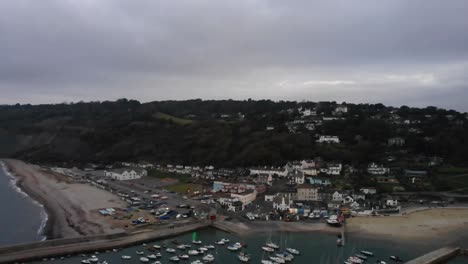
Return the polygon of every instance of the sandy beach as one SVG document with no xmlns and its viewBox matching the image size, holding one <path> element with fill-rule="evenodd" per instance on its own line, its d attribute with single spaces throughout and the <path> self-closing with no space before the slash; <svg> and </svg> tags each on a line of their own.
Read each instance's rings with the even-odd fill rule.
<svg viewBox="0 0 468 264">
<path fill-rule="evenodd" d="M 10 172 L 17 177 L 17 185 L 35 200 L 43 205 L 48 215 L 48 221 L 44 232 L 48 239 L 73 237 L 90 235 L 107 234 L 124 231 L 123 229 L 117 228 L 107 219 L 98 215 L 97 210 L 110 207 L 117 208 L 125 208 L 126 204 L 115 195 L 87 184 L 73 182 L 66 176 L 49 172 L 35 165 L 30 164 L 17 160 L 6 159 L 4 161 Z"/>
<path fill-rule="evenodd" d="M 347 226 L 348 233 L 358 233 L 361 235 L 368 235 L 378 237 L 393 239 L 411 239 L 423 241 L 425 239 L 442 239 L 448 242 L 455 242 L 468 232 L 468 208 L 431 208 L 433 209 L 424 210 L 401 216 L 373 217 L 356 217 L 348 219 Z"/>
</svg>

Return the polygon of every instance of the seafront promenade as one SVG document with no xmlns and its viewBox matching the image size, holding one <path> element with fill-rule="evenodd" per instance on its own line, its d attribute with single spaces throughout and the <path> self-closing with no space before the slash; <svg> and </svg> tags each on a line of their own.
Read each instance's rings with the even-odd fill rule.
<svg viewBox="0 0 468 264">
<path fill-rule="evenodd" d="M 120 233 L 109 235 L 104 235 L 72 238 L 51 240 L 3 247 L 0 248 L 0 263 L 10 263 L 27 261 L 49 257 L 53 257 L 69 255 L 81 253 L 108 250 L 124 247 L 158 239 L 174 236 L 184 233 L 210 226 L 210 221 L 203 220 L 183 225 L 175 226 L 170 225 L 129 233 Z"/>
</svg>

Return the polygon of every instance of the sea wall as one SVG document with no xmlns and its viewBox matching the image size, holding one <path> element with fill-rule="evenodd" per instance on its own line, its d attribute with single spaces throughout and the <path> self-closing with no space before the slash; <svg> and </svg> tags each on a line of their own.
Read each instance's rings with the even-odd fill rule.
<svg viewBox="0 0 468 264">
<path fill-rule="evenodd" d="M 448 260 L 460 254 L 461 254 L 461 249 L 457 247 L 455 248 L 448 247 L 444 247 L 426 254 L 410 261 L 405 263 L 410 264 L 436 264 L 443 263 Z"/>
<path fill-rule="evenodd" d="M 130 233 L 119 233 L 115 234 L 94 236 L 59 239 L 16 245 L 4 247 L 0 247 L 0 263 L 10 263 L 27 261 L 40 259 L 48 257 L 53 257 L 78 254 L 82 253 L 107 250 L 129 246 L 141 243 L 178 235 L 195 230 L 211 226 L 209 221 L 203 220 L 177 226 L 168 225 L 146 230 Z"/>
</svg>

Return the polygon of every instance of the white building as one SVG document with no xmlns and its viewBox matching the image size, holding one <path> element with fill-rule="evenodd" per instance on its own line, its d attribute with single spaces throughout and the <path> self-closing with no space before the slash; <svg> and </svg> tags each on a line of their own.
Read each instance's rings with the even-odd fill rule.
<svg viewBox="0 0 468 264">
<path fill-rule="evenodd" d="M 388 173 L 389 171 L 389 169 L 384 167 L 383 165 L 379 165 L 375 163 L 371 163 L 370 165 L 369 163 L 367 170 L 369 174 L 374 175 L 384 175 Z"/>
<path fill-rule="evenodd" d="M 300 171 L 295 171 L 287 175 L 290 184 L 304 184 L 305 180 L 304 173 Z"/>
<path fill-rule="evenodd" d="M 371 187 L 367 187 L 365 188 L 361 188 L 360 191 L 361 193 L 366 194 L 376 194 L 377 192 L 376 188 Z"/>
<path fill-rule="evenodd" d="M 317 141 L 319 143 L 340 143 L 340 141 L 339 137 L 335 136 L 322 135 Z"/>
<path fill-rule="evenodd" d="M 332 201 L 339 202 L 343 201 L 343 195 L 337 191 L 335 191 L 332 195 Z"/>
<path fill-rule="evenodd" d="M 348 111 L 348 107 L 345 105 L 340 105 L 336 107 L 335 110 L 336 113 L 347 113 Z"/>
<path fill-rule="evenodd" d="M 317 201 L 319 200 L 318 193 L 318 189 L 311 185 L 301 185 L 297 187 L 297 200 L 302 201 Z"/>
<path fill-rule="evenodd" d="M 142 177 L 147 176 L 147 172 L 145 169 L 129 168 L 123 168 L 121 169 L 105 170 L 104 172 L 104 176 L 107 177 L 117 180 L 131 180 L 138 179 Z"/>
<path fill-rule="evenodd" d="M 243 206 L 243 210 L 248 204 L 250 204 L 255 201 L 255 200 L 257 196 L 257 192 L 254 190 L 250 190 L 246 192 L 241 194 L 235 193 L 231 193 L 231 198 L 236 199 L 237 199 L 242 202 Z"/>
<path fill-rule="evenodd" d="M 341 174 L 342 166 L 342 164 L 340 163 L 328 163 L 326 167 L 320 169 L 320 172 L 324 173 L 328 175 L 331 175 L 336 176 Z"/>
<path fill-rule="evenodd" d="M 398 200 L 394 199 L 387 199 L 386 201 L 386 205 L 389 206 L 397 206 L 398 204 Z"/>
<path fill-rule="evenodd" d="M 269 167 L 256 167 L 254 168 L 250 168 L 250 175 L 255 175 L 255 174 L 259 175 L 262 174 L 275 175 L 275 174 L 281 177 L 286 177 L 288 173 L 288 170 L 285 168 L 277 167 L 279 168 Z"/>
</svg>

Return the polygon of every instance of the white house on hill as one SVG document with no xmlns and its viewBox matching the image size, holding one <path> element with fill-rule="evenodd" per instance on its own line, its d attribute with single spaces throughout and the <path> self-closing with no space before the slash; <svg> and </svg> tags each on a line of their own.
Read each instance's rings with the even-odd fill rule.
<svg viewBox="0 0 468 264">
<path fill-rule="evenodd" d="M 107 177 L 117 180 L 131 180 L 138 179 L 142 177 L 147 176 L 147 172 L 145 169 L 135 168 L 122 168 L 120 169 L 105 170 L 104 172 L 104 176 Z"/>
</svg>

